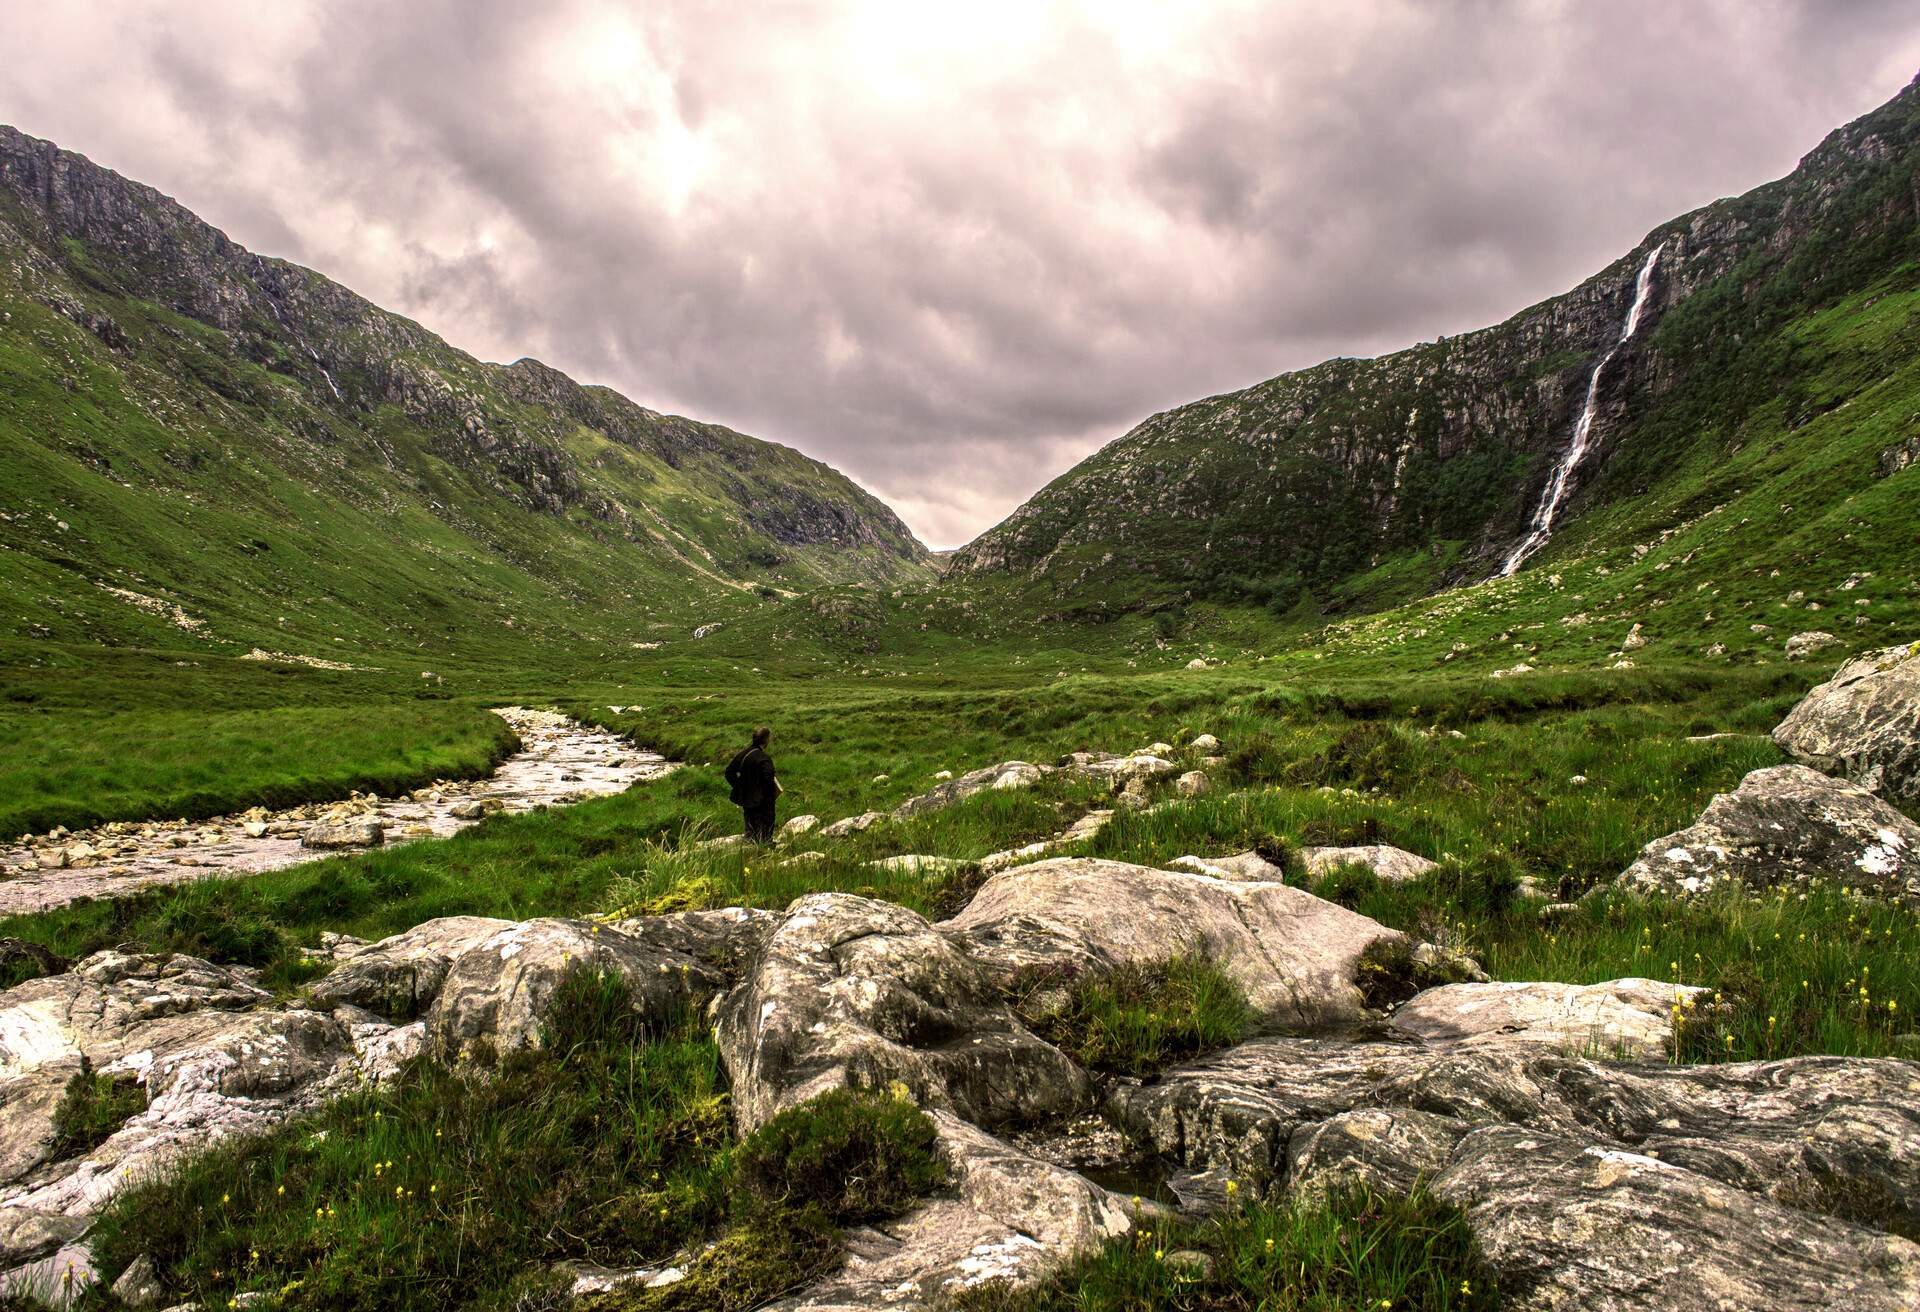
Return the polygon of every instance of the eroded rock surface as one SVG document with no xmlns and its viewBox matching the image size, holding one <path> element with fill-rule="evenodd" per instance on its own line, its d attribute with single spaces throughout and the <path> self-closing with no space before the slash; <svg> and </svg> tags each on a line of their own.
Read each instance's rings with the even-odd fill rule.
<svg viewBox="0 0 1920 1312">
<path fill-rule="evenodd" d="M 1650 842 L 1618 881 L 1626 886 L 1652 892 L 1700 893 L 1730 882 L 1758 890 L 1784 886 L 1801 889 L 1817 879 L 1872 895 L 1920 902 L 1920 826 L 1864 788 L 1831 778 L 1805 766 L 1785 765 L 1750 772 L 1734 792 L 1716 796 L 1693 826 Z"/>
<path fill-rule="evenodd" d="M 1830 681 L 1813 689 L 1773 732 L 1774 741 L 1797 760 L 1910 806 L 1920 803 L 1920 641 L 1876 652 L 1845 663 Z"/>
<path fill-rule="evenodd" d="M 353 952 L 311 988 L 311 995 L 325 1006 L 352 1005 L 392 1018 L 410 1018 L 428 1006 L 437 996 L 455 960 L 465 952 L 513 923 L 490 917 L 460 916 L 435 919 Z"/>
<path fill-rule="evenodd" d="M 1229 879 L 1089 858 L 1057 858 L 993 875 L 958 916 L 940 925 L 993 974 L 1002 977 L 1032 966 L 1106 966 L 1162 960 L 1180 951 L 1205 950 L 1240 984 L 1252 1004 L 1271 1019 L 1295 1025 L 1318 1025 L 1358 1020 L 1365 1008 L 1354 981 L 1362 952 L 1376 941 L 1404 937 L 1368 918 L 1281 883 Z"/>
<path fill-rule="evenodd" d="M 718 1030 L 722 1056 L 732 1081 L 735 1119 L 745 1133 L 785 1108 L 840 1087 L 884 1088 L 901 1083 L 922 1106 L 953 1111 L 970 1122 L 989 1127 L 1068 1114 L 1089 1104 L 1090 1079 L 1062 1053 L 1024 1029 L 970 958 L 918 915 L 899 906 L 845 894 L 823 893 L 796 900 L 782 917 L 750 975 L 724 1002 Z"/>
<path fill-rule="evenodd" d="M 616 974 L 626 983 L 635 1012 L 662 1027 L 706 1004 L 732 983 L 742 958 L 756 947 L 758 932 L 770 922 L 766 914 L 733 909 L 634 919 L 610 926 L 582 920 L 539 919 L 508 925 L 473 944 L 454 960 L 424 1020 L 427 1050 L 440 1059 L 483 1058 L 486 1054 L 538 1046 L 554 992 L 571 973 L 582 969 Z"/>
<path fill-rule="evenodd" d="M 1122 1085 L 1111 1098 L 1112 1113 L 1188 1169 L 1227 1174 L 1269 1194 L 1316 1190 L 1357 1175 L 1382 1189 L 1406 1189 L 1416 1177 L 1463 1207 L 1512 1307 L 1528 1308 L 1666 1309 L 1780 1307 L 1908 1308 L 1920 1297 L 1920 1248 L 1897 1235 L 1920 1219 L 1920 1065 L 1903 1061 L 1822 1057 L 1718 1066 L 1631 1066 L 1570 1057 L 1522 1043 L 1440 1046 L 1293 1038 L 1258 1041 L 1170 1073 L 1150 1085 Z"/>
<path fill-rule="evenodd" d="M 1529 1042 L 1564 1052 L 1608 1057 L 1660 1056 L 1673 1042 L 1672 1009 L 1697 1010 L 1708 989 L 1630 977 L 1589 985 L 1541 982 L 1493 982 L 1456 984 L 1425 990 L 1395 1010 L 1390 1023 L 1395 1031 L 1420 1040 L 1453 1044 Z"/>
</svg>

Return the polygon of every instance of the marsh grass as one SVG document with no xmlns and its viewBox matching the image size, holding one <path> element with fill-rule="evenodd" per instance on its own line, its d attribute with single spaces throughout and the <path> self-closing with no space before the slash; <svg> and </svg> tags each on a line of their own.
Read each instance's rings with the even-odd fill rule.
<svg viewBox="0 0 1920 1312">
<path fill-rule="evenodd" d="M 439 778 L 469 778 L 487 774 L 516 747 L 516 738 L 503 720 L 481 708 L 440 701 L 227 710 L 144 710 L 109 713 L 0 711 L 0 758 L 7 760 L 6 783 L 0 790 L 0 840 L 63 826 L 74 829 L 115 820 L 209 817 L 258 805 L 278 807 L 343 798 L 355 789 L 392 795 Z"/>
</svg>

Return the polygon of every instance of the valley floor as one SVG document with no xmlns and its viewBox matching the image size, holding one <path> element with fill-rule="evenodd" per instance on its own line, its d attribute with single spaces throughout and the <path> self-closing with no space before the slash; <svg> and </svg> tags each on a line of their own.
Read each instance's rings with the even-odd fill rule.
<svg viewBox="0 0 1920 1312">
<path fill-rule="evenodd" d="M 1159 868 L 1256 851 L 1322 898 L 1481 962 L 1492 979 L 1579 984 L 1638 977 L 1707 989 L 1715 1003 L 1662 1040 L 1658 1061 L 1724 1064 L 1824 1055 L 1920 1056 L 1920 921 L 1909 906 L 1858 901 L 1829 886 L 1790 895 L 1636 898 L 1606 887 L 1652 839 L 1687 827 L 1715 795 L 1786 758 L 1766 735 L 1827 667 L 1649 658 L 1627 668 L 1562 666 L 1495 680 L 1478 668 L 1395 675 L 1358 641 L 1346 650 L 1223 651 L 1211 668 L 1128 669 L 1116 658 L 978 646 L 919 662 L 894 652 L 883 670 L 734 659 L 579 673 L 452 671 L 430 689 L 322 670 L 183 669 L 123 652 L 125 680 L 15 665 L 0 731 L 21 748 L 0 800 L 17 829 L 333 802 L 362 787 L 394 793 L 491 768 L 502 748 L 486 706 L 542 704 L 686 768 L 577 805 L 490 816 L 447 837 L 5 917 L 0 934 L 73 960 L 104 950 L 185 954 L 242 970 L 253 985 L 294 1004 L 335 964 L 337 936 L 374 941 L 442 916 L 631 918 L 733 906 L 778 911 L 811 892 L 852 892 L 938 919 L 963 908 L 991 871 L 1050 856 L 1084 856 Z M 779 1289 L 754 1262 L 790 1263 L 815 1240 L 791 1211 L 745 1219 L 726 1202 L 743 1191 L 713 1040 L 695 1023 L 644 1047 L 654 1089 L 642 1109 L 604 1037 L 506 1078 L 548 1082 L 548 1099 L 518 1110 L 421 1065 L 318 1113 L 340 1147 L 316 1157 L 302 1149 L 306 1119 L 134 1194 L 102 1221 L 104 1263 L 150 1254 L 167 1265 L 166 1286 L 212 1302 L 265 1290 L 279 1307 L 330 1307 L 353 1282 L 344 1247 L 315 1246 L 309 1217 L 381 1252 L 367 1291 L 412 1289 L 418 1307 L 547 1307 L 528 1286 L 503 1303 L 498 1286 L 564 1258 L 619 1267 L 664 1263 L 715 1237 L 732 1274 L 640 1306 L 749 1307 Z M 1492 1307 L 1499 1297 L 1483 1257 L 1449 1205 L 1342 1194 L 1142 1232 L 1080 1265 L 1071 1279 L 980 1307 Z M 761 722 L 774 726 L 783 819 L 817 816 L 768 850 L 716 842 L 739 827 L 718 768 Z M 901 805 L 981 766 L 1151 749 L 1169 764 L 1128 806 L 1101 774 L 1063 769 L 924 809 Z M 1083 1013 L 1125 1051 L 1178 1053 L 1179 1017 L 1207 1004 L 1162 982 Z M 439 1189 L 437 1138 L 457 1122 L 472 1192 L 429 1242 L 406 1221 L 414 1196 Z M 597 1208 L 656 1207 L 658 1224 L 595 1228 L 542 1192 L 541 1178 L 604 1172 Z M 1409 883 L 1346 864 L 1307 869 L 1307 850 L 1389 844 L 1435 864 Z M 332 1219 L 343 1182 L 362 1171 L 396 1185 L 399 1203 L 356 1202 L 351 1223 Z M 582 1121 L 647 1123 L 616 1163 Z M 135 1216 L 224 1214 L 233 1219 L 168 1229 Z M 441 1243 L 499 1248 L 470 1272 Z M 3 959 L 10 983 L 44 970 L 16 951 Z M 1174 1244 L 1207 1255 L 1183 1271 L 1165 1265 Z M 481 1192 L 497 1223 L 472 1220 Z M 760 1258 L 724 1247 L 765 1241 Z"/>
</svg>

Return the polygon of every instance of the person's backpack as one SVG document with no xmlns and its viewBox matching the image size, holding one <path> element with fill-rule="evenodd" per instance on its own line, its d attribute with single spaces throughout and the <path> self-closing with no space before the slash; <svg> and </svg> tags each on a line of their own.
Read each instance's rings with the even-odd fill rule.
<svg viewBox="0 0 1920 1312">
<path fill-rule="evenodd" d="M 724 776 L 730 785 L 730 796 L 732 803 L 743 807 L 757 804 L 759 800 L 755 779 L 747 767 L 747 758 L 757 749 L 750 747 L 736 754 L 724 772 Z"/>
</svg>

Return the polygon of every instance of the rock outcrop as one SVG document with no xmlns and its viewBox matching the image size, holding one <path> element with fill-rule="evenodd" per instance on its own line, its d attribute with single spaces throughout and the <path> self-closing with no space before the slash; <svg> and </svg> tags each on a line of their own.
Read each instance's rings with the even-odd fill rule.
<svg viewBox="0 0 1920 1312">
<path fill-rule="evenodd" d="M 1872 895 L 1920 903 L 1920 826 L 1863 788 L 1833 779 L 1801 765 L 1762 768 L 1747 775 L 1734 792 L 1716 796 L 1693 826 L 1648 843 L 1636 861 L 1619 876 L 1619 884 L 1642 891 L 1692 894 L 1733 883 L 1753 889 L 1806 888 L 1816 880 Z"/>
<path fill-rule="evenodd" d="M 1909 806 L 1920 805 L 1920 642 L 1887 649 L 1846 662 L 1828 682 L 1812 690 L 1773 732 L 1774 741 L 1797 760 Z"/>
<path fill-rule="evenodd" d="M 979 969 L 951 940 L 905 907 L 845 894 L 823 893 L 800 898 L 780 919 L 751 973 L 724 1003 L 717 1034 L 732 1085 L 735 1122 L 746 1133 L 782 1110 L 835 1088 L 904 1086 L 922 1106 L 948 1110 L 979 1126 L 1026 1123 L 1074 1113 L 1090 1104 L 1092 1089 L 1088 1076 L 1056 1049 L 1026 1030 Z"/>
<path fill-rule="evenodd" d="M 411 1019 L 435 1000 L 456 958 L 514 923 L 489 917 L 462 916 L 435 919 L 351 953 L 310 988 L 315 1001 L 327 1006 L 351 1005 L 394 1019 Z"/>
<path fill-rule="evenodd" d="M 993 1282 L 1029 1284 L 1077 1253 L 1130 1232 L 1135 1216 L 1125 1200 L 1068 1169 L 1033 1158 L 946 1111 L 934 1111 L 939 1148 L 949 1170 L 951 1195 L 924 1204 L 898 1220 L 849 1233 L 847 1261 L 841 1270 L 800 1295 L 773 1305 L 784 1312 L 870 1312 L 874 1309 L 936 1307 L 955 1294 Z"/>
<path fill-rule="evenodd" d="M 741 963 L 772 925 L 769 913 L 737 909 L 640 918 L 609 926 L 581 920 L 539 919 L 508 925 L 472 944 L 452 962 L 424 1019 L 427 1051 L 444 1060 L 483 1059 L 490 1053 L 540 1046 L 542 1028 L 554 990 L 574 971 L 584 969 L 614 974 L 626 983 L 635 1013 L 662 1028 L 689 1011 L 705 1006 L 736 978 Z"/>
<path fill-rule="evenodd" d="M 1368 918 L 1284 884 L 1222 878 L 1070 856 L 1023 866 L 992 876 L 960 914 L 940 925 L 991 973 L 1004 979 L 1032 966 L 1094 968 L 1162 960 L 1179 951 L 1206 951 L 1240 984 L 1252 1005 L 1271 1020 L 1293 1025 L 1320 1025 L 1358 1020 L 1365 1008 L 1356 980 L 1362 953 L 1375 943 L 1404 937 Z"/>
<path fill-rule="evenodd" d="M 0 994 L 0 1266 L 0 1293 L 60 1295 L 70 1274 L 80 1290 L 93 1278 L 82 1238 L 94 1213 L 125 1186 L 221 1139 L 265 1130 L 370 1076 L 388 1073 L 417 1046 L 419 1026 L 396 1027 L 356 1010 L 271 1009 L 271 997 L 233 970 L 183 955 L 141 955 L 110 951 L 84 958 L 72 971 L 27 982 Z M 66 1083 L 84 1064 L 101 1078 L 140 1086 L 146 1103 L 96 1147 L 67 1160 L 54 1160 L 54 1117 Z"/>
<path fill-rule="evenodd" d="M 1564 983 L 1502 982 L 1459 983 L 1425 990 L 1396 1009 L 1390 1021 L 1393 1031 L 1426 1041 L 1462 1045 L 1521 1042 L 1540 1045 L 1556 1051 L 1610 1058 L 1658 1057 L 1674 1043 L 1673 1009 L 1696 1010 L 1707 989 L 1629 977 L 1585 986 Z"/>
<path fill-rule="evenodd" d="M 1010 789 L 1030 786 L 1050 773 L 1050 768 L 1016 760 L 1010 760 L 978 769 L 940 783 L 935 788 L 899 804 L 892 813 L 895 819 L 908 819 L 947 808 L 989 789 Z"/>
<path fill-rule="evenodd" d="M 1382 1189 L 1403 1190 L 1421 1178 L 1441 1197 L 1460 1205 L 1499 1281 L 1505 1305 L 1525 1309 L 1665 1309 L 1791 1307 L 1910 1308 L 1920 1299 L 1920 1247 L 1897 1235 L 1913 1228 L 1920 1191 L 1920 1064 L 1826 1057 L 1709 1067 L 1624 1066 L 1545 1052 L 1535 1045 L 1433 1046 L 1293 1038 L 1252 1042 L 1144 1085 L 1122 1085 L 1111 1098 L 1111 1112 L 1188 1170 L 1227 1176 L 1274 1197 L 1358 1177 Z"/>
</svg>

